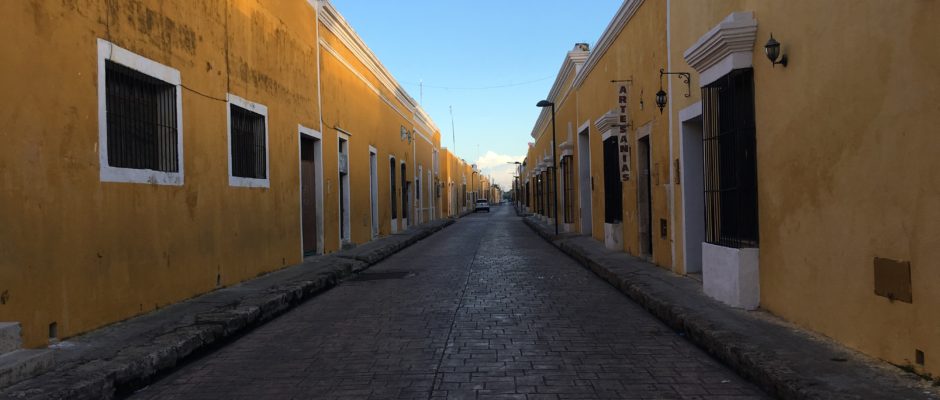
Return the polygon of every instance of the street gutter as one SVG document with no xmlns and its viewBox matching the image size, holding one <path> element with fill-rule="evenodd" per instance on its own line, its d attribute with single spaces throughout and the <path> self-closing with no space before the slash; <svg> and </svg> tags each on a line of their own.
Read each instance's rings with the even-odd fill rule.
<svg viewBox="0 0 940 400">
<path fill-rule="evenodd" d="M 845 347 L 830 339 L 807 332 L 763 311 L 745 311 L 728 307 L 706 296 L 702 290 L 701 283 L 624 253 L 606 249 L 603 244 L 588 236 L 571 234 L 554 235 L 553 229 L 531 215 L 521 219 L 539 235 L 643 307 L 675 331 L 776 398 L 789 399 L 940 399 L 940 389 L 918 376 Z"/>
<path fill-rule="evenodd" d="M 0 399 L 109 399 L 129 395 L 181 365 L 229 342 L 284 313 L 405 248 L 454 223 L 454 218 L 431 222 L 330 255 L 311 257 L 304 263 L 282 269 L 236 285 L 218 290 L 66 340 L 53 347 L 56 367 L 51 371 L 0 390 Z"/>
</svg>

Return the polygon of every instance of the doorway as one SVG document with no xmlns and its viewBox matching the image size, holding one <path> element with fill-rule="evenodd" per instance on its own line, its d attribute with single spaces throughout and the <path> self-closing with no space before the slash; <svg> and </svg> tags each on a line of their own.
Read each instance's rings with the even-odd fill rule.
<svg viewBox="0 0 940 400">
<path fill-rule="evenodd" d="M 638 218 L 640 249 L 640 255 L 650 260 L 653 254 L 652 239 L 652 229 L 651 224 L 652 220 L 651 201 L 650 150 L 650 139 L 648 135 L 638 140 L 638 162 L 639 172 L 637 194 Z"/>
<path fill-rule="evenodd" d="M 301 231 L 302 251 L 304 257 L 323 253 L 322 202 L 322 158 L 321 137 L 319 133 L 300 126 L 300 168 L 301 210 Z"/>
<path fill-rule="evenodd" d="M 700 111 L 697 116 L 681 122 L 681 148 L 682 166 L 681 171 L 683 215 L 683 224 L 685 228 L 683 243 L 685 248 L 684 254 L 685 264 L 685 273 L 702 273 L 702 244 L 705 240 L 705 215 L 704 182 L 702 168 L 704 164 L 703 131 L 703 123 Z"/>
<path fill-rule="evenodd" d="M 391 233 L 396 233 L 398 228 L 398 201 L 396 171 L 398 165 L 394 156 L 390 156 L 389 162 L 390 180 L 390 187 L 391 229 L 390 227 Z"/>
<path fill-rule="evenodd" d="M 401 180 L 401 218 L 402 222 L 401 226 L 402 230 L 406 229 L 408 225 L 409 205 L 409 195 L 408 191 L 409 187 L 407 179 L 407 169 L 406 165 L 403 161 L 400 166 L 401 170 L 400 178 Z"/>
<path fill-rule="evenodd" d="M 373 147 L 370 146 L 370 193 L 371 215 L 371 235 L 374 240 L 379 234 L 378 203 L 378 193 L 377 150 Z"/>
<path fill-rule="evenodd" d="M 339 184 L 339 208 L 340 242 L 343 244 L 349 243 L 351 239 L 350 214 L 350 196 L 348 138 L 338 137 L 338 144 L 339 176 L 338 182 Z"/>
<path fill-rule="evenodd" d="M 591 171 L 591 162 L 589 132 L 589 127 L 585 127 L 578 135 L 578 160 L 579 182 L 580 230 L 582 234 L 592 235 L 592 201 L 591 194 L 592 190 Z"/>
</svg>

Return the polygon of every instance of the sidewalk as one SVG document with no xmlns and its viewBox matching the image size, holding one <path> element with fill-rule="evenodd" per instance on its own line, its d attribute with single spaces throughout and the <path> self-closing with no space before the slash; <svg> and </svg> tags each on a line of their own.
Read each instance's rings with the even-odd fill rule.
<svg viewBox="0 0 940 400">
<path fill-rule="evenodd" d="M 64 341 L 54 347 L 56 367 L 50 372 L 0 390 L 0 399 L 105 399 L 126 394 L 146 385 L 161 374 L 199 354 L 220 346 L 291 309 L 308 299 L 335 286 L 342 280 L 359 272 L 453 223 L 453 218 L 431 222 L 330 255 L 309 257 L 302 264 L 286 268 L 240 284 L 222 289 Z"/>
<path fill-rule="evenodd" d="M 775 397 L 788 399 L 940 399 L 940 389 L 929 382 L 889 364 L 848 349 L 829 339 L 806 332 L 765 312 L 751 312 L 730 308 L 706 296 L 699 281 L 683 277 L 624 253 L 606 249 L 602 243 L 583 235 L 562 234 L 555 238 L 553 229 L 531 216 L 523 219 L 534 231 L 639 304 L 676 331 Z"/>
</svg>

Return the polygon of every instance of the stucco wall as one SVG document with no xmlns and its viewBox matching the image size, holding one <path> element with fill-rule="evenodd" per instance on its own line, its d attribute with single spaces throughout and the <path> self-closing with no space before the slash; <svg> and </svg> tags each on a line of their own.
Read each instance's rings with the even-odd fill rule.
<svg viewBox="0 0 940 400">
<path fill-rule="evenodd" d="M 754 63 L 760 232 L 761 307 L 792 321 L 895 364 L 913 364 L 915 348 L 926 352 L 925 372 L 940 373 L 940 316 L 934 308 L 940 301 L 937 260 L 940 256 L 940 208 L 940 157 L 940 138 L 935 133 L 940 120 L 940 80 L 936 76 L 940 61 L 934 42 L 940 34 L 940 4 L 929 1 L 712 1 L 672 0 L 671 5 L 671 57 L 676 69 L 690 71 L 681 54 L 699 37 L 733 11 L 753 11 L 758 24 Z M 874 294 L 873 257 L 911 261 L 913 303 L 894 302 Z M 772 68 L 762 51 L 771 31 L 789 57 L 789 66 Z M 698 93 L 688 100 L 673 96 L 675 112 L 697 100 Z"/>
</svg>

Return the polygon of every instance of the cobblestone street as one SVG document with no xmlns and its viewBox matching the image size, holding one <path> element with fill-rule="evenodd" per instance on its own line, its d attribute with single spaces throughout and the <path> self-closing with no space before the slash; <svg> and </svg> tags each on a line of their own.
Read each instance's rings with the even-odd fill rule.
<svg viewBox="0 0 940 400">
<path fill-rule="evenodd" d="M 537 236 L 516 217 L 510 206 L 499 206 L 492 213 L 472 215 L 459 220 L 456 224 L 370 268 L 356 279 L 348 281 L 228 345 L 184 367 L 132 396 L 137 399 L 382 398 L 527 399 L 606 398 L 629 399 L 762 399 L 765 395 L 679 336 L 614 289 Z"/>
</svg>

